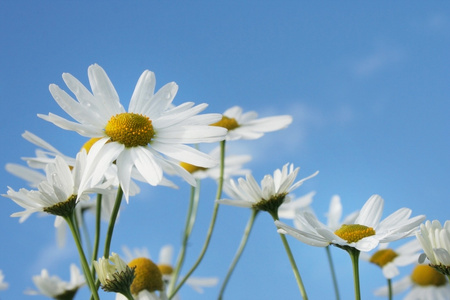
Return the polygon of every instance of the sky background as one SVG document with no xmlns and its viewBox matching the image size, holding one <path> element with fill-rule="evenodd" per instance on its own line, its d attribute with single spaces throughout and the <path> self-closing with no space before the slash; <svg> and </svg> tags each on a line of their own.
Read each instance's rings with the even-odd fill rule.
<svg viewBox="0 0 450 300">
<path fill-rule="evenodd" d="M 323 222 L 331 197 L 336 194 L 341 197 L 345 214 L 360 208 L 373 193 L 385 198 L 384 217 L 402 207 L 410 207 L 414 215 L 425 214 L 429 220 L 437 219 L 443 222 L 448 219 L 450 152 L 449 128 L 450 62 L 448 58 L 450 42 L 450 3 L 442 1 L 338 1 L 227 1 L 191 1 L 187 4 L 181 1 L 0 1 L 0 98 L 2 104 L 0 134 L 2 145 L 0 164 L 13 163 L 25 164 L 20 157 L 33 156 L 35 147 L 20 136 L 27 129 L 49 142 L 65 154 L 74 156 L 86 139 L 73 132 L 67 132 L 38 118 L 36 114 L 52 112 L 67 117 L 49 94 L 48 85 L 54 83 L 67 90 L 60 76 L 64 72 L 70 73 L 88 86 L 87 67 L 96 62 L 105 69 L 126 108 L 140 74 L 147 69 L 156 72 L 157 89 L 174 80 L 180 87 L 174 103 L 190 102 L 210 104 L 205 112 L 223 112 L 231 106 L 240 105 L 246 111 L 255 110 L 261 117 L 289 113 L 295 120 L 287 129 L 266 135 L 259 140 L 228 143 L 230 153 L 253 155 L 252 161 L 246 165 L 258 180 L 289 162 L 301 167 L 298 177 L 303 178 L 318 170 L 320 174 L 295 191 L 297 197 L 316 190 L 312 208 Z M 8 290 L 0 292 L 0 299 L 46 299 L 40 296 L 24 296 L 23 290 L 34 287 L 31 278 L 44 268 L 68 281 L 70 262 L 79 265 L 76 251 L 70 237 L 65 248 L 57 248 L 52 217 L 33 215 L 23 225 L 9 215 L 22 209 L 6 197 L 0 201 L 0 267 L 10 285 Z M 179 190 L 141 185 L 141 193 L 124 204 L 113 240 L 111 250 L 123 255 L 122 246 L 147 248 L 156 261 L 160 247 L 171 243 L 178 251 L 189 193 L 189 187 L 175 179 L 181 186 Z M 225 294 L 225 299 L 300 299 L 299 292 L 282 245 L 269 214 L 260 213 L 247 247 Z M 218 221 L 207 256 L 193 275 L 224 278 L 250 213 L 247 209 L 224 206 L 219 209 Z M 324 249 L 308 246 L 288 237 L 310 299 L 333 299 L 333 292 Z M 186 266 L 192 264 L 201 249 L 211 214 L 216 184 L 210 179 L 203 184 L 198 219 L 188 248 Z M 353 299 L 353 284 L 351 262 L 346 252 L 332 247 L 342 299 Z M 372 290 L 386 284 L 378 267 L 360 262 L 363 299 L 376 299 Z M 2 195 L 9 186 L 17 190 L 27 185 L 1 167 Z M 216 299 L 218 286 L 200 295 L 185 286 L 181 292 L 181 299 Z M 85 286 L 76 299 L 87 299 Z M 102 294 L 102 299 L 113 299 L 112 295 Z M 403 268 L 401 277 L 411 269 Z"/>
</svg>

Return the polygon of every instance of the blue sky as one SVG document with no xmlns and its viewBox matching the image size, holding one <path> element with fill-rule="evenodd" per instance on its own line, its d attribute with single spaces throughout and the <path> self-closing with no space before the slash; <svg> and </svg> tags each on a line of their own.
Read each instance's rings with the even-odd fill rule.
<svg viewBox="0 0 450 300">
<path fill-rule="evenodd" d="M 449 63 L 450 29 L 450 4 L 442 1 L 358 2 L 235 1 L 225 2 L 192 1 L 188 5 L 180 1 L 79 2 L 71 1 L 2 1 L 0 5 L 0 96 L 2 103 L 0 133 L 3 143 L 0 165 L 22 162 L 20 157 L 33 155 L 35 147 L 20 137 L 26 129 L 40 136 L 68 155 L 74 155 L 85 140 L 73 132 L 66 132 L 38 118 L 37 114 L 51 112 L 65 116 L 48 91 L 49 83 L 55 83 L 66 89 L 60 75 L 67 71 L 87 85 L 87 67 L 96 62 L 105 69 L 126 106 L 140 74 L 147 69 L 155 71 L 158 88 L 173 80 L 180 86 L 175 103 L 190 101 L 210 104 L 206 112 L 222 112 L 235 104 L 264 116 L 290 113 L 295 119 L 288 129 L 266 135 L 261 140 L 230 143 L 230 150 L 240 154 L 250 153 L 254 158 L 249 165 L 257 181 L 289 161 L 302 168 L 298 176 L 305 177 L 317 170 L 321 172 L 294 193 L 299 196 L 314 190 L 316 194 L 312 206 L 322 221 L 332 195 L 340 194 L 346 214 L 361 207 L 372 194 L 380 194 L 385 200 L 384 217 L 401 207 L 411 207 L 413 215 L 424 214 L 430 219 L 448 220 L 448 180 L 450 142 L 448 137 L 450 104 Z M 0 268 L 11 288 L 0 292 L 0 299 L 24 299 L 23 290 L 34 286 L 30 278 L 44 268 L 67 280 L 70 262 L 79 262 L 72 244 L 62 249 L 56 248 L 53 218 L 34 216 L 22 224 L 8 215 L 21 209 L 6 197 L 1 200 Z M 179 245 L 189 189 L 183 185 L 178 192 L 159 187 L 142 186 L 142 192 L 123 207 L 112 250 L 122 254 L 121 246 L 147 247 L 154 258 L 164 244 Z M 261 214 L 258 218 L 247 248 L 226 292 L 227 299 L 296 299 L 300 295 L 270 216 Z M 207 256 L 195 275 L 224 277 L 250 212 L 237 207 L 221 207 L 217 227 Z M 311 299 L 329 299 L 333 296 L 324 250 L 304 245 L 293 239 L 289 240 Z M 202 190 L 202 200 L 197 222 L 188 252 L 187 264 L 194 261 L 201 247 L 210 217 L 215 189 L 213 182 L 207 182 Z M 353 296 L 350 259 L 339 249 L 333 249 L 343 300 Z M 363 299 L 373 299 L 372 290 L 385 284 L 381 272 L 373 266 L 361 263 Z M 202 295 L 197 295 L 187 287 L 182 290 L 182 299 L 215 299 L 219 288 L 210 288 Z M 1 168 L 3 194 L 9 185 L 16 190 L 26 184 Z"/>
</svg>

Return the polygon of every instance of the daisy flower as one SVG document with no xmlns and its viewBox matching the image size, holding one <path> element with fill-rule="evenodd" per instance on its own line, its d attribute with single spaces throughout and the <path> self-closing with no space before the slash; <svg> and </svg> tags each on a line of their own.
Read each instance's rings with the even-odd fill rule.
<svg viewBox="0 0 450 300">
<path fill-rule="evenodd" d="M 55 299 L 73 299 L 79 288 L 85 284 L 85 280 L 83 276 L 78 268 L 75 264 L 71 264 L 70 269 L 70 282 L 64 281 L 57 276 L 49 276 L 48 270 L 44 269 L 42 270 L 40 275 L 33 276 L 32 280 L 37 288 L 37 290 L 26 290 L 24 294 L 33 295 L 43 295 Z"/>
<path fill-rule="evenodd" d="M 117 254 L 113 252 L 108 258 L 103 257 L 98 259 L 98 261 L 93 261 L 93 265 L 98 275 L 98 278 L 101 284 L 102 289 L 107 292 L 112 292 L 124 294 L 126 296 L 130 295 L 130 288 L 132 284 L 135 277 L 135 268 L 128 266 Z"/>
<path fill-rule="evenodd" d="M 278 169 L 271 175 L 267 175 L 261 180 L 261 184 L 259 185 L 251 174 L 248 174 L 245 179 L 240 177 L 236 183 L 232 178 L 224 184 L 224 191 L 233 199 L 227 199 L 215 200 L 221 204 L 226 204 L 235 206 L 252 208 L 258 210 L 268 211 L 270 213 L 277 213 L 278 208 L 284 203 L 290 201 L 289 193 L 303 184 L 303 182 L 317 175 L 317 172 L 294 183 L 300 167 L 294 168 L 294 164 L 285 164 L 282 169 Z"/>
<path fill-rule="evenodd" d="M 8 283 L 4 281 L 4 277 L 5 277 L 2 270 L 0 270 L 0 290 L 6 290 L 9 286 L 9 284 Z"/>
<path fill-rule="evenodd" d="M 406 300 L 450 300 L 450 285 L 445 276 L 437 271 L 433 268 L 427 265 L 417 265 L 411 274 L 392 284 L 393 295 L 394 294 L 400 293 L 410 289 L 403 299 Z M 378 288 L 374 293 L 377 296 L 385 297 L 389 294 L 388 287 Z"/>
<path fill-rule="evenodd" d="M 218 163 L 207 155 L 187 145 L 206 142 L 215 142 L 224 140 L 227 130 L 223 128 L 208 125 L 220 120 L 221 114 L 198 114 L 206 108 L 207 104 L 195 105 L 189 102 L 170 108 L 178 88 L 174 82 L 165 85 L 155 94 L 155 75 L 148 70 L 144 71 L 138 81 L 130 101 L 128 110 L 125 110 L 114 87 L 104 70 L 99 66 L 95 64 L 88 67 L 88 75 L 92 93 L 75 78 L 67 73 L 63 74 L 63 78 L 67 86 L 74 94 L 78 101 L 75 100 L 64 91 L 54 84 L 50 85 L 50 92 L 56 101 L 66 113 L 72 117 L 76 122 L 70 121 L 51 113 L 38 116 L 64 129 L 75 131 L 84 136 L 99 139 L 96 143 L 102 147 L 99 153 L 100 162 L 96 169 L 96 178 L 100 179 L 104 170 L 115 160 L 118 170 L 118 174 L 120 185 L 128 202 L 130 182 L 133 170 L 140 174 L 150 185 L 159 185 L 163 178 L 163 169 L 169 166 L 192 185 L 195 185 L 195 180 L 185 169 L 172 162 L 168 158 L 186 162 L 200 167 L 213 167 Z"/>
<path fill-rule="evenodd" d="M 165 245 L 160 249 L 158 261 L 156 264 L 161 272 L 164 283 L 167 285 L 170 283 L 174 269 L 172 262 L 173 260 L 173 254 L 174 250 L 172 245 Z M 205 287 L 212 287 L 218 284 L 218 278 L 214 277 L 189 277 L 186 282 L 186 284 L 199 293 L 203 293 Z M 125 246 L 123 246 L 122 249 L 124 253 L 126 259 L 131 261 L 136 258 L 143 257 L 147 258 L 151 258 L 151 257 L 147 248 L 135 248 L 132 250 Z M 175 299 L 178 299 L 176 294 Z"/>
<path fill-rule="evenodd" d="M 211 125 L 223 127 L 228 129 L 228 133 L 226 137 L 227 141 L 243 139 L 250 140 L 257 139 L 263 136 L 267 132 L 273 132 L 287 127 L 292 121 L 292 117 L 288 115 L 283 115 L 263 118 L 257 119 L 258 115 L 256 112 L 252 111 L 244 113 L 241 107 L 237 106 L 233 106 L 225 111 L 221 120 Z"/>
<path fill-rule="evenodd" d="M 419 262 L 423 262 L 425 257 L 426 256 L 430 262 L 430 265 L 445 275 L 450 275 L 450 221 L 445 221 L 443 228 L 438 220 L 431 221 L 433 222 L 428 221 L 420 225 L 420 231 L 416 232 L 416 236 L 420 243 L 425 253 L 421 257 Z"/>
<path fill-rule="evenodd" d="M 103 192 L 104 188 L 92 186 L 90 180 L 91 176 L 86 171 L 90 164 L 94 164 L 91 157 L 87 156 L 85 150 L 78 153 L 74 167 L 70 166 L 62 157 L 56 156 L 53 163 L 47 164 L 45 170 L 46 176 L 46 180 L 39 183 L 37 190 L 28 190 L 23 188 L 18 191 L 14 191 L 10 186 L 7 194 L 3 196 L 11 199 L 26 210 L 15 213 L 11 217 L 20 217 L 19 221 L 23 222 L 32 214 L 36 212 L 44 212 L 61 217 L 66 217 L 73 213 L 76 205 L 79 201 L 88 200 L 90 192 Z M 105 183 L 106 188 L 109 183 Z"/>
<path fill-rule="evenodd" d="M 243 169 L 243 165 L 251 160 L 251 155 L 226 155 L 224 162 L 224 173 L 223 178 L 227 179 L 234 176 L 241 176 L 250 173 L 250 170 L 246 169 Z M 220 176 L 220 164 L 210 168 L 204 168 L 196 166 L 183 162 L 179 164 L 196 178 L 195 179 L 201 180 L 209 177 L 215 180 L 218 180 Z M 218 161 L 220 160 L 220 147 L 216 147 L 208 154 L 214 159 Z"/>
<path fill-rule="evenodd" d="M 299 240 L 312 246 L 325 247 L 331 244 L 341 247 L 350 247 L 365 252 L 372 250 L 380 243 L 384 243 L 394 241 L 411 235 L 418 226 L 426 217 L 422 215 L 410 218 L 411 210 L 406 208 L 402 208 L 393 213 L 380 222 L 384 201 L 379 195 L 372 195 L 364 205 L 358 215 L 353 224 L 343 224 L 339 229 L 335 230 L 318 221 L 314 215 L 308 212 L 304 212 L 299 215 L 299 220 L 303 226 L 301 230 L 296 229 L 286 225 L 278 221 L 275 223 L 278 228 L 280 233 L 288 234 Z"/>
<path fill-rule="evenodd" d="M 380 244 L 376 252 L 371 255 L 367 253 L 361 253 L 360 257 L 364 260 L 368 261 L 380 267 L 385 278 L 387 279 L 391 279 L 400 274 L 398 267 L 406 266 L 417 262 L 420 253 L 419 252 L 421 249 L 419 242 L 415 239 L 414 239 L 395 249 L 388 248 L 388 243 Z"/>
</svg>

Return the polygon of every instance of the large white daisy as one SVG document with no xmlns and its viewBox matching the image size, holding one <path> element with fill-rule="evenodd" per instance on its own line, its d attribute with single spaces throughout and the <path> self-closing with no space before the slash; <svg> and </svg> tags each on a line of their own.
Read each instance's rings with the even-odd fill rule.
<svg viewBox="0 0 450 300">
<path fill-rule="evenodd" d="M 263 210 L 271 212 L 276 211 L 282 204 L 290 201 L 289 193 L 303 184 L 303 182 L 317 175 L 317 172 L 296 182 L 295 181 L 300 168 L 294 168 L 294 164 L 285 164 L 282 169 L 278 169 L 271 175 L 265 175 L 261 181 L 261 185 L 259 185 L 251 174 L 248 174 L 245 179 L 240 177 L 236 183 L 233 179 L 225 182 L 224 187 L 225 192 L 232 198 L 216 200 L 221 204 L 226 204 L 235 206 L 253 208 L 259 210 Z"/>
<path fill-rule="evenodd" d="M 64 91 L 54 84 L 50 85 L 50 91 L 56 101 L 76 122 L 70 121 L 51 113 L 38 116 L 64 129 L 75 131 L 84 136 L 101 139 L 96 143 L 102 146 L 99 152 L 100 162 L 96 169 L 97 179 L 101 178 L 103 170 L 115 161 L 118 168 L 118 177 L 125 196 L 128 201 L 130 180 L 134 169 L 151 185 L 159 185 L 163 178 L 163 169 L 169 165 L 191 184 L 195 186 L 195 179 L 181 167 L 167 159 L 168 157 L 202 167 L 211 167 L 217 164 L 211 157 L 185 144 L 222 141 L 225 137 L 227 129 L 208 125 L 222 119 L 220 114 L 198 114 L 206 108 L 208 104 L 202 104 L 195 106 L 191 101 L 171 108 L 172 102 L 179 87 L 173 82 L 165 85 L 155 94 L 155 75 L 148 70 L 144 71 L 138 81 L 126 111 L 121 103 L 118 95 L 106 73 L 100 66 L 93 64 L 88 69 L 88 75 L 92 93 L 72 75 L 64 73 L 63 78 L 67 86 L 74 94 L 78 101 L 75 100 Z"/>
<path fill-rule="evenodd" d="M 225 111 L 223 114 L 222 120 L 214 124 L 216 126 L 220 126 L 228 129 L 228 133 L 225 140 L 235 140 L 244 139 L 248 140 L 257 139 L 263 136 L 267 132 L 273 132 L 287 127 L 292 121 L 292 117 L 288 115 L 284 115 L 261 118 L 257 119 L 258 115 L 255 111 L 251 111 L 244 113 L 241 107 L 237 106 L 233 106 Z"/>
<path fill-rule="evenodd" d="M 278 228 L 280 233 L 288 234 L 299 240 L 312 246 L 325 247 L 331 244 L 339 246 L 347 246 L 355 248 L 360 251 L 366 252 L 375 248 L 380 242 L 384 243 L 394 241 L 412 235 L 420 223 L 426 218 L 423 214 L 410 219 L 411 210 L 406 208 L 402 208 L 393 213 L 380 222 L 384 201 L 379 195 L 372 195 L 363 206 L 353 224 L 343 224 L 339 229 L 334 230 L 319 221 L 314 214 L 308 212 L 304 212 L 299 215 L 300 220 L 303 225 L 301 230 L 296 229 L 277 221 L 275 223 Z"/>
</svg>

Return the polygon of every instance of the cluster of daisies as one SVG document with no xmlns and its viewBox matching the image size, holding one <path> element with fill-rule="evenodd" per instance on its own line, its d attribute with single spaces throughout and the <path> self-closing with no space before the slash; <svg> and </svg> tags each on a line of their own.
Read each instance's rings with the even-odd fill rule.
<svg viewBox="0 0 450 300">
<path fill-rule="evenodd" d="M 450 299 L 450 223 L 446 222 L 443 227 L 438 221 L 426 221 L 423 215 L 411 217 L 411 210 L 403 207 L 382 220 L 383 200 L 378 194 L 370 197 L 360 210 L 341 220 L 342 206 L 338 196 L 332 198 L 327 224 L 321 223 L 310 208 L 314 192 L 296 199 L 291 193 L 307 180 L 316 176 L 318 171 L 298 181 L 299 168 L 289 163 L 262 178 L 259 183 L 243 165 L 252 158 L 248 155 L 226 155 L 225 144 L 237 140 L 252 140 L 260 138 L 266 133 L 286 128 L 292 121 L 292 116 L 284 115 L 261 118 L 253 111 L 244 113 L 240 106 L 231 107 L 222 114 L 212 113 L 201 114 L 208 105 L 189 102 L 178 105 L 172 103 L 179 87 L 172 82 L 155 91 L 155 74 L 145 70 L 138 80 L 127 109 L 123 106 L 113 85 L 104 70 L 99 65 L 91 65 L 88 70 L 90 90 L 70 74 L 63 74 L 63 80 L 75 98 L 56 85 L 50 85 L 50 91 L 54 99 L 72 120 L 50 113 L 39 117 L 65 130 L 74 131 L 87 138 L 76 157 L 70 157 L 31 132 L 24 132 L 23 137 L 38 147 L 35 157 L 26 157 L 27 167 L 10 163 L 6 167 L 8 171 L 26 181 L 30 187 L 16 190 L 9 187 L 6 196 L 24 209 L 11 215 L 23 222 L 34 212 L 54 215 L 60 244 L 64 243 L 66 227 L 70 229 L 80 256 L 81 271 L 75 264 L 70 265 L 71 282 L 66 282 L 44 270 L 32 279 L 38 290 L 27 290 L 26 294 L 40 294 L 56 299 L 73 299 L 80 288 L 87 285 L 94 299 L 100 299 L 99 287 L 108 292 L 116 293 L 116 299 L 176 299 L 180 288 L 185 283 L 201 293 L 204 288 L 219 284 L 218 277 L 194 277 L 190 276 L 202 259 L 203 252 L 188 273 L 180 277 L 179 271 L 184 261 L 185 249 L 195 217 L 196 192 L 192 198 L 180 251 L 176 264 L 172 262 L 173 246 L 164 246 L 159 261 L 152 260 L 147 251 L 132 251 L 125 247 L 121 256 L 110 249 L 113 230 L 123 197 L 128 204 L 130 198 L 140 192 L 139 185 L 177 187 L 172 178 L 179 177 L 195 190 L 200 180 L 213 177 L 219 188 L 209 232 L 213 232 L 217 208 L 222 204 L 244 207 L 251 210 L 253 218 L 258 212 L 267 211 L 274 219 L 274 230 L 280 233 L 303 299 L 307 299 L 307 293 L 285 236 L 289 235 L 306 244 L 327 249 L 332 245 L 345 250 L 353 257 L 365 259 L 381 267 L 383 275 L 389 280 L 400 274 L 398 266 L 417 264 L 412 274 L 388 287 L 377 290 L 376 295 L 388 295 L 412 287 L 406 299 Z M 81 240 L 85 212 L 93 212 L 97 218 L 108 222 L 108 231 L 102 256 L 97 243 L 94 249 L 84 249 Z M 388 243 L 413 236 L 418 237 L 397 249 L 388 249 Z M 212 152 L 204 153 L 195 146 L 204 143 L 220 143 Z M 223 283 L 219 297 L 221 300 L 228 279 L 237 264 L 233 263 Z M 252 218 L 241 242 L 244 247 L 253 224 Z M 9 288 L 0 269 L 0 289 Z M 280 219 L 294 220 L 292 227 Z M 209 244 L 210 234 L 205 241 L 205 252 Z M 240 250 L 234 260 L 239 260 Z M 354 297 L 359 300 L 358 290 Z M 222 188 L 227 196 L 222 196 Z M 355 278 L 356 286 L 360 278 Z"/>
</svg>

